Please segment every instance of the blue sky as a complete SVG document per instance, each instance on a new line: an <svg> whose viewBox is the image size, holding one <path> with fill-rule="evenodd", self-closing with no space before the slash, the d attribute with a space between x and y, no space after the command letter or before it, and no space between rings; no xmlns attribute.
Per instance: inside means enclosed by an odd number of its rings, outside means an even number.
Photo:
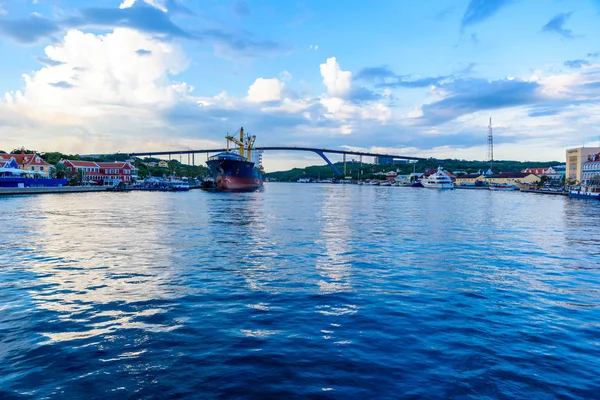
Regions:
<svg viewBox="0 0 600 400"><path fill-rule="evenodd" d="M21 147L79 153L221 147L224 135L242 126L258 136L259 145L300 145L371 150L421 156L485 159L488 119L493 118L497 158L527 160L563 160L565 147L599 145L600 0L513 0L349 1L343 2L254 0L102 0L85 2L61 0L0 0L0 150ZM266 154L265 166L270 170L320 163L312 154Z"/></svg>

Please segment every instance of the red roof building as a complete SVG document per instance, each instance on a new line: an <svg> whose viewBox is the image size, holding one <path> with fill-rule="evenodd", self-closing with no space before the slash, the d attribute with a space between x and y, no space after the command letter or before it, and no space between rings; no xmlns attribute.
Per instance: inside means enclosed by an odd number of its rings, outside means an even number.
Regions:
<svg viewBox="0 0 600 400"><path fill-rule="evenodd" d="M100 167L94 162L89 161L69 160L61 160L60 163L64 165L72 174L82 171L83 179L83 183L100 183L102 179L102 175L100 173Z"/></svg>
<svg viewBox="0 0 600 400"><path fill-rule="evenodd" d="M66 160L62 160L61 163L74 174L78 171L83 171L83 183L97 184L107 186L112 186L120 181L126 184L132 184L135 177L137 169L133 165L128 162L98 162L88 161Z"/></svg>
<svg viewBox="0 0 600 400"><path fill-rule="evenodd" d="M120 162L117 161L113 162L98 162L96 163L100 169L103 185L113 185L120 181L129 184L133 183L137 170L130 162Z"/></svg>
<svg viewBox="0 0 600 400"><path fill-rule="evenodd" d="M0 153L0 160L8 161L13 157L20 169L35 172L40 176L48 177L49 175L51 164L46 162L37 154L27 154L23 153L19 154L10 154Z"/></svg>
<svg viewBox="0 0 600 400"><path fill-rule="evenodd" d="M551 167L543 168L527 168L520 171L523 173L528 173L536 175L541 177L542 176L546 176L552 179L559 179L560 175Z"/></svg>

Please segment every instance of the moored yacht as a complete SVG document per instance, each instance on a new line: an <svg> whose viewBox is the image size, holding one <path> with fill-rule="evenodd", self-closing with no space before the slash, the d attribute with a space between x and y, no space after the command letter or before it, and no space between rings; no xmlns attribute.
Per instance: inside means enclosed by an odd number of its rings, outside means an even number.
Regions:
<svg viewBox="0 0 600 400"><path fill-rule="evenodd" d="M426 188L445 189L454 189L454 184L451 178L443 172L441 165L437 171L433 174L421 180L421 184Z"/></svg>
<svg viewBox="0 0 600 400"><path fill-rule="evenodd" d="M600 180L588 180L585 184L575 188L569 189L568 196L572 198L589 199L595 199L600 200Z"/></svg>

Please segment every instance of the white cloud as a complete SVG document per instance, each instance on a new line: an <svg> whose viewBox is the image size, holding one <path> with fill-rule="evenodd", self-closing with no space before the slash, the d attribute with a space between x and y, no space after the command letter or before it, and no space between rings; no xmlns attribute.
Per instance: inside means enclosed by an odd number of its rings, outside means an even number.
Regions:
<svg viewBox="0 0 600 400"><path fill-rule="evenodd" d="M279 79L275 78L266 79L264 78L257 78L253 84L250 87L248 91L247 101L254 103L270 102L281 100L282 91L285 85Z"/></svg>
<svg viewBox="0 0 600 400"><path fill-rule="evenodd" d="M366 102L362 104L355 104L345 98L349 96L352 89L352 76L350 71L343 71L340 67L335 57L331 57L324 63L320 65L320 71L325 85L327 89L327 94L320 97L320 102L327 111L324 116L331 120L338 121L341 125L339 131L342 134L351 134L353 131L353 123L362 120L374 120L384 124L390 119L392 114L390 109L383 104L375 102Z"/></svg>
<svg viewBox="0 0 600 400"><path fill-rule="evenodd" d="M166 3L164 0L142 0L146 3L164 12L167 12ZM135 4L136 0L123 0L119 7L120 9L129 8L133 6Z"/></svg>
<svg viewBox="0 0 600 400"><path fill-rule="evenodd" d="M168 109L178 102L190 100L193 88L186 84L171 81L169 76L180 72L187 67L188 61L179 45L150 38L136 31L127 29L116 29L111 33L104 35L86 34L77 30L69 31L60 43L44 48L47 58L61 62L57 65L44 67L30 75L23 75L25 85L23 89L10 93L6 93L0 103L0 115L7 113L19 121L9 126L0 127L0 135L13 137L15 125L21 127L19 142L52 143L49 149L57 149L60 144L66 145L65 150L75 147L97 151L110 145L118 146L141 136L166 137L167 124L160 116L160 111ZM136 52L140 48L148 49L152 53L141 57Z"/></svg>
<svg viewBox="0 0 600 400"><path fill-rule="evenodd" d="M319 47L318 45L311 45L313 44L309 45L308 50L311 50L316 51L320 48Z"/></svg>
<svg viewBox="0 0 600 400"><path fill-rule="evenodd" d="M260 110L267 113L274 112L281 112L293 114L299 113L305 110L316 103L310 99L305 99L295 100L288 98L284 98L280 105L263 107ZM311 120L310 113L304 117Z"/></svg>
<svg viewBox="0 0 600 400"><path fill-rule="evenodd" d="M320 71L323 78L323 82L327 89L327 94L330 96L339 97L343 97L349 93L351 86L351 71L342 71L335 57L331 57L324 63L320 65Z"/></svg>

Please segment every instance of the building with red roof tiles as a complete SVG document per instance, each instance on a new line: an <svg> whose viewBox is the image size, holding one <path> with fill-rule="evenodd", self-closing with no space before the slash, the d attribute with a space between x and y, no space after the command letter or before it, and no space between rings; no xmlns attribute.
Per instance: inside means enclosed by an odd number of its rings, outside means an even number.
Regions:
<svg viewBox="0 0 600 400"><path fill-rule="evenodd" d="M523 173L528 173L536 175L541 177L542 176L546 176L550 178L551 179L560 179L560 174L559 174L551 167L542 167L540 168L527 168L520 171Z"/></svg>
<svg viewBox="0 0 600 400"><path fill-rule="evenodd" d="M73 173L80 171L82 172L84 183L97 184L107 186L111 186L119 182L131 185L137 177L137 169L131 163L119 161L109 162L80 161L76 160L61 160L62 164Z"/></svg>
<svg viewBox="0 0 600 400"><path fill-rule="evenodd" d="M0 159L7 161L13 158L17 164L19 169L30 171L34 173L39 176L48 177L50 172L51 164L46 162L37 154L27 154L23 153L19 154L5 154L0 154Z"/></svg>
<svg viewBox="0 0 600 400"><path fill-rule="evenodd" d="M96 162L100 170L100 173L102 177L102 185L111 186L119 182L122 182L126 184L132 184L137 177L137 169L130 163L126 161L125 162L119 161L115 161L113 162Z"/></svg>
<svg viewBox="0 0 600 400"><path fill-rule="evenodd" d="M72 174L77 173L81 171L83 179L82 180L83 183L100 183L102 180L102 175L100 172L100 167L94 162L89 161L69 160L61 160L60 163L64 165Z"/></svg>

